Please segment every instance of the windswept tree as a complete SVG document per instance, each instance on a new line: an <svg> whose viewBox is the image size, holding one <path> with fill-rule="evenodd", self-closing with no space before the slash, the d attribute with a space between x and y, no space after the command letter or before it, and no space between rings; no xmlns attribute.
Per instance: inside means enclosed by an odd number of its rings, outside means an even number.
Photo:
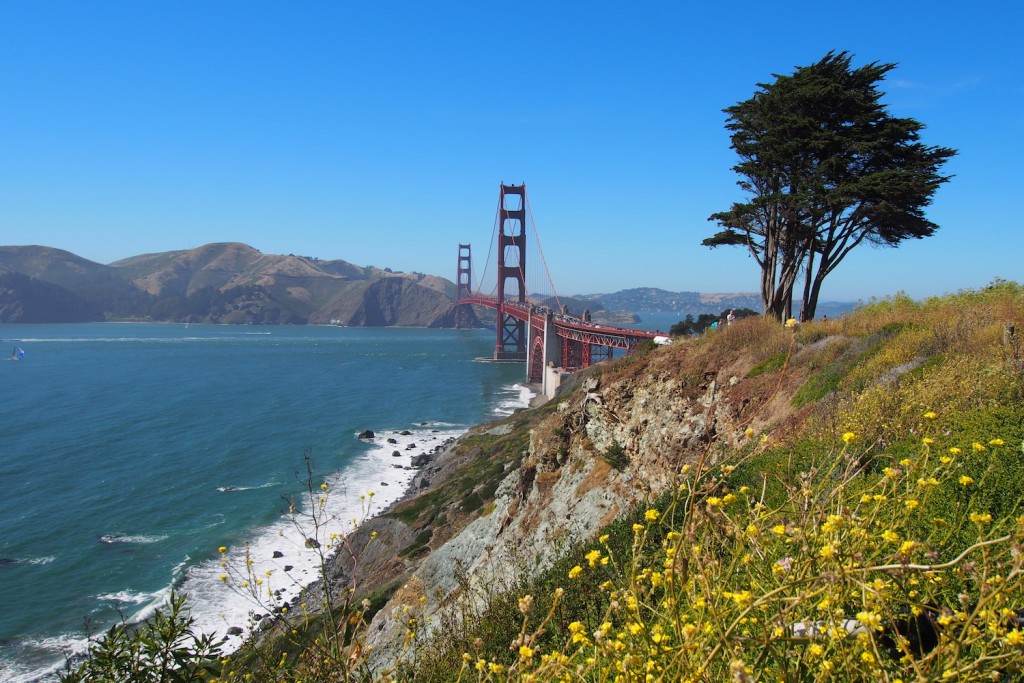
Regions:
<svg viewBox="0 0 1024 683"><path fill-rule="evenodd" d="M725 109L732 146L740 160L733 168L742 178L737 182L748 198L710 217L722 230L702 242L707 247L726 245L746 246L761 268L761 292L765 314L781 319L792 317L795 291L802 277L800 320L813 319L822 283L850 251L864 243L895 247L905 239L930 237L939 227L925 218L924 211L938 187L951 178L939 172L956 150L922 144L919 137L924 125L914 119L892 117L882 103L878 85L895 65L872 63L853 70L848 52L828 53L821 61L759 86L752 98Z"/></svg>

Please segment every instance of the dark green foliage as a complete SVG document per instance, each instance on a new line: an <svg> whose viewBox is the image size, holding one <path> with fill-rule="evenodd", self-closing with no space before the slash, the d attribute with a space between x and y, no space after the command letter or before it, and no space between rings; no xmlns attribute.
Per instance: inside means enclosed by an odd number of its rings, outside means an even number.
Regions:
<svg viewBox="0 0 1024 683"><path fill-rule="evenodd" d="M873 63L854 69L848 52L830 52L822 60L759 87L753 97L726 109L732 147L740 159L733 168L741 177L739 185L749 197L710 217L722 230L703 241L704 246L746 246L762 271L762 297L766 314L781 320L791 315L794 298L802 299L801 320L813 320L821 283L852 249L864 242L893 247L906 239L931 236L938 226L925 218L923 211L940 185L950 179L939 171L956 152L949 148L927 146L919 141L924 125L913 119L893 117L886 111L878 85L896 65ZM803 293L794 292L799 277L804 281Z"/></svg>
<svg viewBox="0 0 1024 683"><path fill-rule="evenodd" d="M111 628L102 639L90 646L86 660L75 668L59 675L62 683L188 683L207 680L217 672L220 649L210 636L197 636L193 630L194 620L184 610L185 596L172 595L168 605L139 625L118 624Z"/></svg>
<svg viewBox="0 0 1024 683"><path fill-rule="evenodd" d="M792 401L793 405L798 408L820 400L830 393L838 390L839 386L847 371L846 363L838 362L830 365L821 372L811 376L794 395Z"/></svg>
<svg viewBox="0 0 1024 683"><path fill-rule="evenodd" d="M462 510L466 512L472 512L482 507L483 505L483 499L477 492L472 492L462 500L461 505Z"/></svg>
<svg viewBox="0 0 1024 683"><path fill-rule="evenodd" d="M614 469L620 471L628 465L629 459L623 447L618 442L613 440L603 454L605 461Z"/></svg>
<svg viewBox="0 0 1024 683"><path fill-rule="evenodd" d="M785 364L788 354L786 353L781 353L767 358L754 366L746 375L747 379L753 378L763 374L774 372L782 368Z"/></svg>

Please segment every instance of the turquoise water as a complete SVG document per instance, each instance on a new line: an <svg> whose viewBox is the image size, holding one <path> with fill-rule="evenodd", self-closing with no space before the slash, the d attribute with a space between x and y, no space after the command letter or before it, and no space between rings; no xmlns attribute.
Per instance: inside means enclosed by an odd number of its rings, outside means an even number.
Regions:
<svg viewBox="0 0 1024 683"><path fill-rule="evenodd" d="M218 545L239 548L245 541L269 557L271 548L298 556L280 529L288 498L302 494L305 477L304 454L312 455L315 480L328 482L339 519L362 516L358 495L376 489L378 506L400 495L410 472L395 466L473 424L510 412L529 396L519 387L523 366L473 362L491 351L494 331L128 324L68 325L3 325L0 330L3 345L25 349L24 361L0 361L0 521L0 681L31 681L85 643L86 619L99 631L119 618L147 613L163 600L172 586L200 594L216 582ZM230 624L232 609L211 596L200 621L211 628ZM411 431L394 447L382 438L401 430ZM364 428L380 435L371 443L355 439Z"/></svg>

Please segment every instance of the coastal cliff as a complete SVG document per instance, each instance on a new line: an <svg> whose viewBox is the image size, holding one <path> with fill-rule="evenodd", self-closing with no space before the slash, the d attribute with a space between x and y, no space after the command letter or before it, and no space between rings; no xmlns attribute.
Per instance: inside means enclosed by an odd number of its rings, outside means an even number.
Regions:
<svg viewBox="0 0 1024 683"><path fill-rule="evenodd" d="M936 680L953 670L970 671L962 680L1006 680L1024 670L1024 529L1019 492L1024 485L1024 355L1018 331L1024 322L1024 288L999 281L986 289L917 304L902 296L867 306L844 318L801 325L751 317L697 338L682 339L577 373L552 401L472 429L449 445L415 457L416 474L405 498L340 537L305 539L324 561L322 580L258 617L259 630L228 663L228 681L241 670L258 680L329 681L344 679L434 682L457 680L659 680Z"/></svg>
<svg viewBox="0 0 1024 683"><path fill-rule="evenodd" d="M1016 330L1023 310L1018 287L1004 291L918 306L899 298L840 320L788 328L760 319L743 320L724 330L588 369L547 404L474 429L423 467L408 498L358 529L331 566L334 589L374 598L359 652L373 671L408 671L401 662L430 653L416 662L417 680L450 680L468 652L493 673L504 666L531 667L537 643L588 643L605 610L633 630L640 653L650 646L637 614L618 600L654 600L662 574L649 567L630 579L629 554L653 553L676 537L685 567L699 567L718 578L673 587L690 592L686 612L703 613L705 601L719 600L723 632L705 629L706 641L682 627L694 616L659 614L664 605L650 603L651 619L704 654L732 641L733 656L777 647L769 633L759 646L740 630L751 594L763 582L786 582L791 571L817 572L813 591L848 595L828 562L844 551L898 575L907 560L898 553L923 552L921 572L941 560L956 564L972 549L1013 539L983 528L988 519L1006 534L1020 501L1001 498L995 488L1017 490L1021 474L1010 451L996 458L1004 444L1021 444L1024 434L1018 398L1024 388L1024 363ZM693 492L704 477L688 521L648 549L643 546L649 526L632 522L633 534L614 551L596 536L639 515L649 525L680 488ZM616 552L627 564L593 579L550 624L561 588ZM877 511L842 512L859 498L844 491L907 476L909 503L883 495L860 497L860 506L879 506ZM1023 599L1012 553L1000 551L984 561L1007 577L999 586L1011 603ZM784 638L776 643L786 651L771 664L780 670L807 645ZM735 536L745 538L731 556L701 560L703 543L716 543L725 554ZM816 549L821 533L850 524L851 536ZM950 456L918 461L903 454L926 453L941 439ZM539 589L556 591L538 616L527 616ZM732 513L718 511L756 490L758 503ZM860 606L828 612L841 625L868 608ZM930 593L937 604L957 603L939 581ZM982 476L1001 483L998 487L964 497ZM921 530L922 520L907 512L928 504L932 531ZM883 531L883 539L912 537L897 549L869 540ZM889 619L897 619L918 591L889 607ZM784 635L793 616L777 616L767 624ZM852 638L841 656L867 661ZM870 533L858 531L861 515L876 515ZM701 670L702 654L697 662L670 661L681 670ZM618 634L615 647L631 647L628 629ZM974 457L957 464L953 461L973 442ZM714 668L723 673L736 666L726 655ZM578 666L603 666L585 658L586 646L578 654ZM962 590L974 593L969 563ZM621 667L638 664L628 656L606 665ZM951 649L940 656L956 660L964 651ZM989 633L1006 633L1010 625L991 625ZM683 642L665 652L689 652ZM939 429L930 429L929 420L945 420ZM754 551L768 566L750 562ZM783 613L805 602L780 605ZM927 665L942 670L938 655ZM979 647L999 647L999 637ZM936 489L929 500L920 487ZM408 646L413 631L419 647Z"/></svg>
<svg viewBox="0 0 1024 683"><path fill-rule="evenodd" d="M677 344L609 364L600 364L577 376L554 401L492 424L477 427L426 465L415 481L411 495L388 512L365 523L350 540L350 547L367 549L358 553L342 552L335 558L334 581L368 594L388 587L391 597L368 626L366 644L372 666L383 668L401 656L406 612L414 609L423 623L437 625L450 620L454 610L480 610L498 587L509 588L547 568L574 544L593 538L597 531L637 505L653 500L677 483L681 467L707 455L714 461L747 442L746 429L786 431L806 417L790 405L793 394L806 376L806 370L793 368L780 384L779 377L744 379L764 353L785 353L792 339L775 331L773 340L745 350L739 325L729 340L716 346L707 340Z"/></svg>

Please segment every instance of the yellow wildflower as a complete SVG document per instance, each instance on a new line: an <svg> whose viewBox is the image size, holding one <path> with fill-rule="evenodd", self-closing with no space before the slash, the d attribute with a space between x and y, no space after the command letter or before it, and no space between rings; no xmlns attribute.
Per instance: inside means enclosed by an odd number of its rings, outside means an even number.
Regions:
<svg viewBox="0 0 1024 683"><path fill-rule="evenodd" d="M997 446L1002 446L1005 444L1004 440L999 438L996 438L989 441L989 445L999 447Z"/></svg>
<svg viewBox="0 0 1024 683"><path fill-rule="evenodd" d="M953 455L959 455L962 453L962 449L958 447L952 447L948 449L948 452Z"/></svg>
<svg viewBox="0 0 1024 683"><path fill-rule="evenodd" d="M976 452L983 452L987 450L986 446L978 442L974 442L972 445L973 450Z"/></svg>
<svg viewBox="0 0 1024 683"><path fill-rule="evenodd" d="M570 579L576 579L582 574L583 570L578 564L569 570L568 575Z"/></svg>
<svg viewBox="0 0 1024 683"><path fill-rule="evenodd" d="M880 615L872 611L862 611L857 613L856 617L859 622L869 629L878 631L882 630L882 620Z"/></svg>
<svg viewBox="0 0 1024 683"><path fill-rule="evenodd" d="M991 514L987 513L982 513L972 512L970 515L970 521L974 523L982 524L986 524L992 522L992 518Z"/></svg>
<svg viewBox="0 0 1024 683"><path fill-rule="evenodd" d="M222 554L226 553L227 549L227 547L225 546L221 546L218 548L218 552Z"/></svg>
<svg viewBox="0 0 1024 683"><path fill-rule="evenodd" d="M930 445L934 444L934 439L933 439L929 437L925 437L923 438L922 439L922 443L927 446Z"/></svg>
<svg viewBox="0 0 1024 683"><path fill-rule="evenodd" d="M524 644L519 647L519 652L520 657L527 660L532 658L534 653L532 649L528 646Z"/></svg>
<svg viewBox="0 0 1024 683"><path fill-rule="evenodd" d="M777 535L785 535L786 531L785 525L779 524L772 527L771 531Z"/></svg>
<svg viewBox="0 0 1024 683"><path fill-rule="evenodd" d="M919 501L915 499L907 499L904 503L907 509L912 510L916 509L919 505Z"/></svg>
<svg viewBox="0 0 1024 683"><path fill-rule="evenodd" d="M657 520L660 515L659 511L655 509L648 509L645 513L645 519L652 522Z"/></svg>
<svg viewBox="0 0 1024 683"><path fill-rule="evenodd" d="M937 414L933 411L929 411L924 413L923 417L929 420L933 420L937 418Z"/></svg>
<svg viewBox="0 0 1024 683"><path fill-rule="evenodd" d="M1008 645L1019 646L1024 644L1024 634L1018 629L1013 629L1007 633L1005 638Z"/></svg>
<svg viewBox="0 0 1024 683"><path fill-rule="evenodd" d="M856 439L856 434L851 431L847 431L842 435L842 439L844 443L849 444L853 443Z"/></svg>
<svg viewBox="0 0 1024 683"><path fill-rule="evenodd" d="M962 475L959 479L959 483L964 486L968 486L975 482L972 478L966 475Z"/></svg>

